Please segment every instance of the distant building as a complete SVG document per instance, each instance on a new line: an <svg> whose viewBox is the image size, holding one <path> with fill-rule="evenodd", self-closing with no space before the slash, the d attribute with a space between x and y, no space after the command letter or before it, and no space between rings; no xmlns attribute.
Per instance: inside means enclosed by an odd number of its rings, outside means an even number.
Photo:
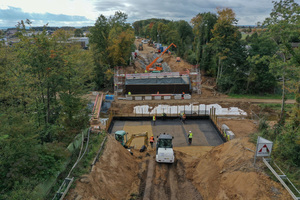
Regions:
<svg viewBox="0 0 300 200"><path fill-rule="evenodd" d="M8 30L7 28L6 35L8 36L12 36L19 31L15 28L9 28Z"/></svg>
<svg viewBox="0 0 300 200"><path fill-rule="evenodd" d="M82 48L87 48L89 44L89 38L87 37L72 37L70 38L69 39L69 40L75 43L76 42L81 43Z"/></svg>

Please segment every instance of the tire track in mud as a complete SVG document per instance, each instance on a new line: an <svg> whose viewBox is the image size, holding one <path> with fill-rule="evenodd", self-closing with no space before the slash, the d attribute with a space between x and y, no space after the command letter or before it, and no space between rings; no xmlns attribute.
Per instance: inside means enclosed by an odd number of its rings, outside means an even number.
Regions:
<svg viewBox="0 0 300 200"><path fill-rule="evenodd" d="M140 195L143 196L143 200L147 200L166 199L170 200L191 199L199 200L203 199L201 195L194 185L193 185L191 181L186 178L184 165L180 159L178 159L172 164L156 163L154 159L149 161L148 166L147 173L147 177L143 180L144 184L140 188Z"/></svg>
<svg viewBox="0 0 300 200"><path fill-rule="evenodd" d="M144 196L143 200L150 200L151 194L151 192L153 177L155 161L152 159L149 161L147 174L146 181L144 191Z"/></svg>

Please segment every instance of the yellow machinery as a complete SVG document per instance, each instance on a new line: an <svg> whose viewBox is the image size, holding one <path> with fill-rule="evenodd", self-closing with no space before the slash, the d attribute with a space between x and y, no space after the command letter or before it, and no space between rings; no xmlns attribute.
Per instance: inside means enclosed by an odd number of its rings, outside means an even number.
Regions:
<svg viewBox="0 0 300 200"><path fill-rule="evenodd" d="M121 143L125 148L130 148L131 142L132 144L133 139L141 137L144 137L144 144L146 148L148 145L148 132L140 133L136 134L132 134L130 138L127 141L127 136L128 132L127 134L126 132L122 130L123 131L116 131L115 134L115 139Z"/></svg>
<svg viewBox="0 0 300 200"><path fill-rule="evenodd" d="M143 43L140 43L138 49L139 51L143 51Z"/></svg>

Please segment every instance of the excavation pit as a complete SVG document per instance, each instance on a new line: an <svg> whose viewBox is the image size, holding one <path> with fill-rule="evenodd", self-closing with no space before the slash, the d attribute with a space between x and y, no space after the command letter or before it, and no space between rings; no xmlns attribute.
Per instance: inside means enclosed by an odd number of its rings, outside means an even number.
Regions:
<svg viewBox="0 0 300 200"><path fill-rule="evenodd" d="M226 141L212 120L207 116L200 116L194 117L190 116L183 124L179 117L168 117L164 119L158 116L154 126L154 124L151 117L114 117L110 126L108 130L109 133L114 133L119 130L123 130L127 132L129 138L131 134L135 134L143 132L148 132L149 137L153 134L154 138L155 138L162 133L167 133L174 136L173 143L173 147L181 147L188 146L188 140L187 136L190 130L193 134L193 139L192 146L217 146L222 144ZM132 143L133 147L140 148L143 144L143 138L136 138Z"/></svg>

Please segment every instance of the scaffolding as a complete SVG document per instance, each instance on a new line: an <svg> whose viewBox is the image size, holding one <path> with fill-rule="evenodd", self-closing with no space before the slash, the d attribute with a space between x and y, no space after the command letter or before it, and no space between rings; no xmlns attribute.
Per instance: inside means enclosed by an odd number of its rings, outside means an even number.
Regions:
<svg viewBox="0 0 300 200"><path fill-rule="evenodd" d="M193 93L201 94L201 87L202 89L201 82L201 74L199 65L195 65L197 66L192 66L194 67L190 70L190 74L189 72L191 82L192 88Z"/></svg>
<svg viewBox="0 0 300 200"><path fill-rule="evenodd" d="M115 67L114 70L114 95L117 96L122 96L125 90L125 80L126 76L125 69L123 67L119 66L120 67Z"/></svg>

